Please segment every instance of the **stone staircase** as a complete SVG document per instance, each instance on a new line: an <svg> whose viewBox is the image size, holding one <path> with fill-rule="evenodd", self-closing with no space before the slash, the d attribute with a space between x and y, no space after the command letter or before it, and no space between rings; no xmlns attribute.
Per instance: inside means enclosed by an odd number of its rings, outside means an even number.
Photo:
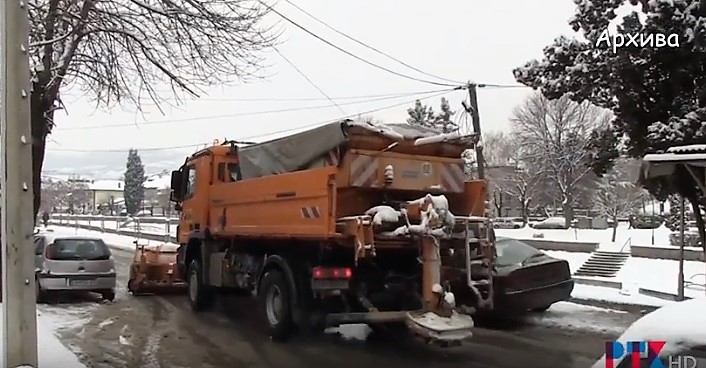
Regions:
<svg viewBox="0 0 706 368"><path fill-rule="evenodd" d="M614 277L630 257L629 253L613 251L605 251L597 250L592 253L590 257L574 274L574 276L610 277Z"/></svg>

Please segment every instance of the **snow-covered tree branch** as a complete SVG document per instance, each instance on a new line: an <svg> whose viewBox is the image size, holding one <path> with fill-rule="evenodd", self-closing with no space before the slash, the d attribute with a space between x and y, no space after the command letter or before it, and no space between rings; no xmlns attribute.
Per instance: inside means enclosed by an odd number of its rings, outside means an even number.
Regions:
<svg viewBox="0 0 706 368"><path fill-rule="evenodd" d="M594 206L597 211L609 219L613 220L613 228L612 241L616 241L618 218L632 215L638 211L640 206L640 200L645 191L630 180L624 167L618 166L599 180L597 189L594 194Z"/></svg>
<svg viewBox="0 0 706 368"><path fill-rule="evenodd" d="M578 102L588 101L597 106L611 110L615 116L610 128L593 136L600 141L593 146L604 150L594 155L594 171L604 173L618 155L614 142L622 142L622 152L634 158L641 158L646 153L662 151L672 146L706 143L706 73L702 70L706 62L706 4L701 0L679 0L669 1L629 0L632 5L642 5L621 19L616 19L616 10L629 1L577 0L575 13L569 23L583 38L557 37L553 43L544 48L542 60L532 60L513 71L517 81L542 91L549 99L567 96ZM694 211L699 232L706 251L706 226L699 210L706 196L696 185L683 185L690 182L689 173L677 173L674 181L655 180L645 183L652 194L663 200L670 194L677 193L686 197ZM618 32L653 38L659 35L678 35L679 47L661 47L653 45L627 45L618 48L599 46L599 40L612 22L617 24Z"/></svg>
<svg viewBox="0 0 706 368"><path fill-rule="evenodd" d="M101 106L108 107L126 103L140 109L144 102L164 103L169 96L197 95L201 88L209 85L251 80L258 77L263 61L260 52L273 45L275 38L271 28L261 25L267 9L259 1L239 0L29 0L30 28L30 58L33 75L31 98L35 203L35 213L40 203L40 178L46 139L54 125L54 112L62 107L60 90L77 87ZM157 86L165 83L171 87L171 91L160 91Z"/></svg>
<svg viewBox="0 0 706 368"><path fill-rule="evenodd" d="M588 103L575 103L566 96L555 100L550 100L539 93L535 93L522 105L515 109L513 120L513 130L518 140L518 147L521 147L522 161L532 170L530 174L541 177L551 186L550 190L556 200L560 202L568 224L573 218L573 208L574 202L581 189L581 182L591 170L589 163L590 153L588 149L590 133L609 122L609 115L604 111Z"/></svg>

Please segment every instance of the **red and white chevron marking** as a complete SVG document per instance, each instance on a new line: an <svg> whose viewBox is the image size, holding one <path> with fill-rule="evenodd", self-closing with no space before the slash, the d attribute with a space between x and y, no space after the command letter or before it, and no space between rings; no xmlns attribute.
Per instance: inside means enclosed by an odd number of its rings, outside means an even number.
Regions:
<svg viewBox="0 0 706 368"><path fill-rule="evenodd" d="M463 192L464 190L465 176L462 163L446 163L441 166L441 184L445 190L453 192Z"/></svg>
<svg viewBox="0 0 706 368"><path fill-rule="evenodd" d="M357 155L351 163L351 185L354 187L369 187L374 185L376 180L379 166L379 161L377 158L365 155Z"/></svg>
<svg viewBox="0 0 706 368"><path fill-rule="evenodd" d="M301 210L301 214L302 218L320 218L321 216L321 212L318 206L314 206L312 207L302 207Z"/></svg>
<svg viewBox="0 0 706 368"><path fill-rule="evenodd" d="M340 147L337 147L330 151L329 151L326 157L326 161L328 165L333 166L338 166L338 165L340 161L341 152Z"/></svg>

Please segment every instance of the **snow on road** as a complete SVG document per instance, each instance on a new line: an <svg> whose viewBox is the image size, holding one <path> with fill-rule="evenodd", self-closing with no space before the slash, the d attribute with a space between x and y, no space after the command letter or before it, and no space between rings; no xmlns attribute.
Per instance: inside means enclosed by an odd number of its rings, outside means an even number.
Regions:
<svg viewBox="0 0 706 368"><path fill-rule="evenodd" d="M618 334L622 333L636 317L630 318L629 312L583 305L567 302L560 302L555 304L542 314L529 315L526 320L531 324L550 326L573 330L589 331Z"/></svg>
<svg viewBox="0 0 706 368"><path fill-rule="evenodd" d="M59 315L44 311L37 312L37 332L38 348L39 368L50 367L77 368L85 368L78 358L68 347L64 346L56 335L56 331L63 326L67 326L73 323L81 323L78 319L66 319ZM2 345L0 345L0 356L4 356L2 349ZM0 338L4 330L0 324ZM0 362L0 368L5 368L3 362ZM0 304L0 309L5 307Z"/></svg>

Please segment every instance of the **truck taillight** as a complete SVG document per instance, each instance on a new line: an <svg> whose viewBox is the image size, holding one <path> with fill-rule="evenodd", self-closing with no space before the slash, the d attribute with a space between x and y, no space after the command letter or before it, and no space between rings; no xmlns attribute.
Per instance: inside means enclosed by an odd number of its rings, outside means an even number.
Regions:
<svg viewBox="0 0 706 368"><path fill-rule="evenodd" d="M352 276L352 270L349 268L341 268L319 267L314 267L312 270L312 278L317 279L350 279Z"/></svg>

